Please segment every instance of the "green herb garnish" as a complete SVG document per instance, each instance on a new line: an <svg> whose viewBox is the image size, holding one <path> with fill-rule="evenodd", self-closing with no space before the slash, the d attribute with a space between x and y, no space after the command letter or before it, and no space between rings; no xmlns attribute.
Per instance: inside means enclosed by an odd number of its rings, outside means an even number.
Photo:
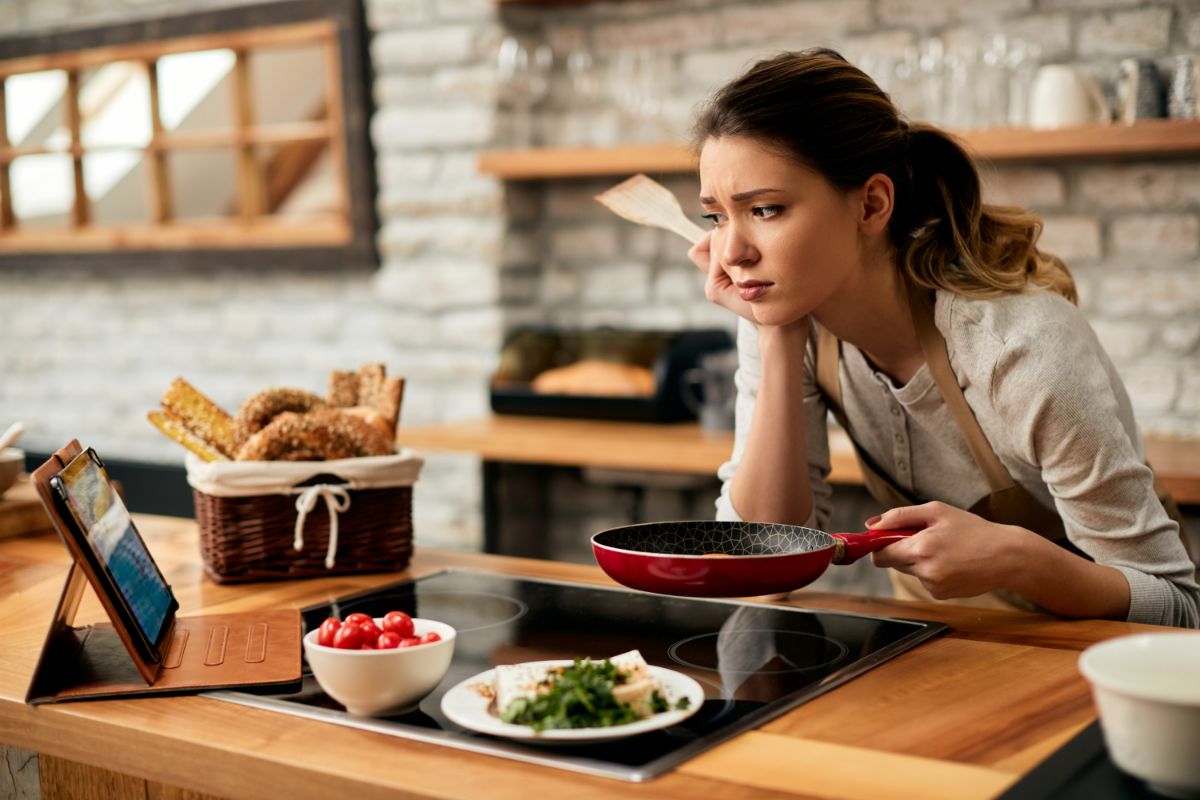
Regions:
<svg viewBox="0 0 1200 800"><path fill-rule="evenodd" d="M619 702L612 696L613 687L626 682L627 676L607 660L597 662L589 659L576 659L572 665L550 673L542 684L550 688L529 699L521 698L512 702L500 716L504 722L531 726L534 730L604 727L626 724L637 720L638 716L628 704ZM657 701L666 709L666 704L659 695ZM658 704L653 704L653 711L659 711Z"/></svg>

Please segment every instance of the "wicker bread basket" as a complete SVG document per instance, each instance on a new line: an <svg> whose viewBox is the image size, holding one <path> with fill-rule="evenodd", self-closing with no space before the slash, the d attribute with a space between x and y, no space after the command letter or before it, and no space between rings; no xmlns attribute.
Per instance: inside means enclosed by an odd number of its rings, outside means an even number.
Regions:
<svg viewBox="0 0 1200 800"><path fill-rule="evenodd" d="M187 461L188 482L192 486L204 565L209 576L218 583L282 580L350 573L397 571L407 567L412 553L411 492L423 462L413 451L405 449L394 455L314 462L206 462L189 454Z"/></svg>

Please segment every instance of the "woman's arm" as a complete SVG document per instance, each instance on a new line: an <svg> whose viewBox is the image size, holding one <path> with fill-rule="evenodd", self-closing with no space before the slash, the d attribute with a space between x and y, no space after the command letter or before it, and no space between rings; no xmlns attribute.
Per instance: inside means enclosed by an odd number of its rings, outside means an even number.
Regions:
<svg viewBox="0 0 1200 800"><path fill-rule="evenodd" d="M731 483L730 496L737 513L745 520L803 525L810 520L813 509L812 486L810 482L804 404L804 363L810 323L805 319L787 326L759 326L758 341L761 364L761 379L744 450Z"/></svg>
<svg viewBox="0 0 1200 800"><path fill-rule="evenodd" d="M735 447L730 459L717 472L724 484L717 505L717 519L747 520L808 525L821 524L831 513L831 489L826 480L829 470L828 443L825 429L826 411L806 363L810 323L806 318L788 326L760 326L756 324L751 306L742 299L710 249L711 236L706 236L689 250L689 259L706 274L705 297L740 317L738 338L739 364L736 379L738 393Z"/></svg>
<svg viewBox="0 0 1200 800"><path fill-rule="evenodd" d="M916 528L922 532L873 554L876 566L891 567L919 578L935 599L969 597L999 589L1013 590L1045 610L1067 617L1126 619L1131 597L1129 583L1119 570L1083 558L1022 527L992 523L973 514L938 502L889 510L867 524L871 529Z"/></svg>

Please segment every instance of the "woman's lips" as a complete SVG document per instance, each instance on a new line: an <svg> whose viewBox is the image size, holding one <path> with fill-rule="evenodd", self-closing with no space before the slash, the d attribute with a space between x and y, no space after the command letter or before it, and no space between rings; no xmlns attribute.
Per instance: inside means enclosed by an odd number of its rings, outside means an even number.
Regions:
<svg viewBox="0 0 1200 800"><path fill-rule="evenodd" d="M761 298L773 284L769 282L753 280L739 281L735 284L743 301L750 302Z"/></svg>

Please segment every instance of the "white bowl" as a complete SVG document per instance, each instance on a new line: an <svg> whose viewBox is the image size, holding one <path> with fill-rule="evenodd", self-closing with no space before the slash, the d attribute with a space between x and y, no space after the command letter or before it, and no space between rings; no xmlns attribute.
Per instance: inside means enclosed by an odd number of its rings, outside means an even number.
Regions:
<svg viewBox="0 0 1200 800"><path fill-rule="evenodd" d="M1079 658L1079 669L1091 683L1105 740L1112 758L1121 769L1148 782L1153 790L1172 797L1200 797L1200 648L1200 632L1159 632L1119 637L1088 647Z"/></svg>
<svg viewBox="0 0 1200 800"><path fill-rule="evenodd" d="M19 475L23 472L25 456L25 452L18 448L10 447L0 451L0 496L13 485Z"/></svg>
<svg viewBox="0 0 1200 800"><path fill-rule="evenodd" d="M423 618L413 618L415 636L436 631L441 637L440 641L408 647L382 650L348 650L317 644L318 629L306 632L303 642L307 662L321 688L355 715L375 715L390 711L398 711L416 704L437 686L448 670L454 650L456 631L447 624ZM382 618L376 618L374 622L382 628Z"/></svg>

